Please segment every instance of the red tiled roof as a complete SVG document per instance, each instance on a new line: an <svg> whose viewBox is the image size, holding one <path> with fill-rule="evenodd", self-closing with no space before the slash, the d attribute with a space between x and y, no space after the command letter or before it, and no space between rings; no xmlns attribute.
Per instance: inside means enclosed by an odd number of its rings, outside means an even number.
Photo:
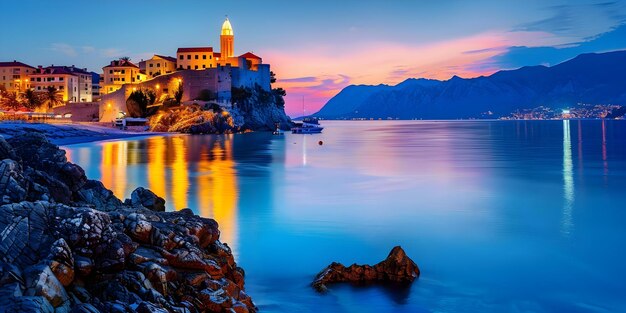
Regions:
<svg viewBox="0 0 626 313"><path fill-rule="evenodd" d="M9 62L0 62L0 67L26 67L33 68L33 69L35 68L31 66L21 62L15 61Z"/></svg>
<svg viewBox="0 0 626 313"><path fill-rule="evenodd" d="M103 67L103 68L114 67L130 67L139 68L138 66L133 63L129 61L121 60L114 60L108 65Z"/></svg>
<svg viewBox="0 0 626 313"><path fill-rule="evenodd" d="M92 74L80 68L65 66L51 66L49 67L37 69L36 70L33 74L34 75L47 75L51 74L62 75L68 75L87 74L91 75Z"/></svg>
<svg viewBox="0 0 626 313"><path fill-rule="evenodd" d="M177 62L177 59L173 57L160 55L155 54L154 56L167 60L173 62Z"/></svg>
<svg viewBox="0 0 626 313"><path fill-rule="evenodd" d="M177 53L186 52L213 52L213 48L211 47L189 47L187 48L178 48Z"/></svg>
<svg viewBox="0 0 626 313"><path fill-rule="evenodd" d="M245 53L240 56L241 57L248 59L257 59L261 60L261 57L258 56L250 52Z"/></svg>

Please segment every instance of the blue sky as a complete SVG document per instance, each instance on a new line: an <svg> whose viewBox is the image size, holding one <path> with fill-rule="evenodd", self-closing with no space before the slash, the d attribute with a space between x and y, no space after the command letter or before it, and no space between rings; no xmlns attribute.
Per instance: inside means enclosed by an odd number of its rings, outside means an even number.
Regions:
<svg viewBox="0 0 626 313"><path fill-rule="evenodd" d="M225 15L229 16L234 27L236 53L254 52L271 64L288 93L288 111L301 107L301 97L305 96L312 112L347 84L394 84L410 77L421 77L445 79L455 75L466 77L489 74L497 70L537 64L555 64L581 53L626 49L626 1L557 1L553 0L503 1L407 1L324 1L132 1L24 1L3 2L3 11L13 13L3 15L0 24L5 32L0 38L0 60L19 60L32 65L75 65L99 72L114 57L129 56L134 61L149 58L153 53L173 55L178 47L209 45L219 47L219 30Z"/></svg>

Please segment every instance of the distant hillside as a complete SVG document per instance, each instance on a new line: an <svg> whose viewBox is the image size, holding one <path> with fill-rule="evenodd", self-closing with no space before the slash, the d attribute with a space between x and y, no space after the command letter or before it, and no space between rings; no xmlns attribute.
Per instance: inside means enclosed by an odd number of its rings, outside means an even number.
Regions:
<svg viewBox="0 0 626 313"><path fill-rule="evenodd" d="M580 102L599 104L626 104L626 50L606 53L580 55L573 59L551 67L541 66L529 66L514 70L500 71L490 76L467 79L455 77L445 81L418 79L409 79L395 86L382 85L372 86L363 85L346 87L334 97L318 112L313 116L330 119L362 118L443 119L472 118L481 117L483 112L492 111L494 116L505 115L516 110L536 107L542 105L555 108L568 107Z"/></svg>

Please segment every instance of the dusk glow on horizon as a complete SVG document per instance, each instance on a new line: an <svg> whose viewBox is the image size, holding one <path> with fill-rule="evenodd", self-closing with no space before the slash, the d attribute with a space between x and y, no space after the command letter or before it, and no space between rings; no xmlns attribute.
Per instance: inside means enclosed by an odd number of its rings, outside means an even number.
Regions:
<svg viewBox="0 0 626 313"><path fill-rule="evenodd" d="M168 4L151 1L118 1L79 3L72 1L41 2L29 1L4 4L6 11L23 13L7 15L1 22L6 30L19 24L20 36L0 36L0 61L18 60L31 65L72 65L98 72L113 59L128 55L135 63L156 54L175 56L177 47L210 45L219 48L219 30L226 14L230 18L235 35L235 55L250 51L262 57L278 77L277 86L287 89L286 110L290 116L299 116L305 114L314 113L343 88L352 84L397 84L409 78L448 79L455 75L465 78L487 75L502 69L511 69L527 65L554 65L582 53L611 51L626 48L626 3L598 1L519 1L514 2L487 1L445 1L441 2L411 1L382 2L378 1L318 1L310 3L267 1L260 5L252 0L218 4L205 1L187 1ZM36 18L24 23L23 14L30 16L84 16L85 19ZM111 19L118 14L129 17Z"/></svg>

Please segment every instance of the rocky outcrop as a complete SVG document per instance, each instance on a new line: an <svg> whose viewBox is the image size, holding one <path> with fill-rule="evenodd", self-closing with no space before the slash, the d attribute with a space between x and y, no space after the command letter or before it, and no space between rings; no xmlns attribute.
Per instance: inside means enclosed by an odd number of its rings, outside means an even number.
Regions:
<svg viewBox="0 0 626 313"><path fill-rule="evenodd" d="M356 283L382 281L399 282L411 282L420 276L420 271L417 265L407 256L405 252L399 245L392 249L387 258L374 266L353 264L347 267L340 263L334 262L317 275L312 285L317 290L322 292L327 290L326 284L340 282L349 282Z"/></svg>
<svg viewBox="0 0 626 313"><path fill-rule="evenodd" d="M215 134L232 133L240 131L241 124L236 123L232 116L225 111L220 112L216 112L209 110L205 110L197 105L187 105L176 108L168 109L149 118L150 131L161 132L177 132L195 134Z"/></svg>
<svg viewBox="0 0 626 313"><path fill-rule="evenodd" d="M256 307L244 290L244 271L238 267L228 246L220 241L217 221L194 215L189 209L176 212L164 212L164 200L147 189L140 188L134 191L130 199L124 204L99 182L87 179L82 168L67 161L64 152L39 135L26 135L5 140L0 136L0 152L5 159L0 161L0 302L0 312L256 312Z"/></svg>
<svg viewBox="0 0 626 313"><path fill-rule="evenodd" d="M195 134L217 134L264 130L269 131L275 130L277 123L282 130L289 130L293 125L291 119L285 114L284 107L277 104L278 100L283 102L281 97L258 87L245 89L246 96L236 101L232 108L220 108L216 105L202 106L195 104L182 106L174 108L164 108L149 119L150 130L157 132L177 132Z"/></svg>

